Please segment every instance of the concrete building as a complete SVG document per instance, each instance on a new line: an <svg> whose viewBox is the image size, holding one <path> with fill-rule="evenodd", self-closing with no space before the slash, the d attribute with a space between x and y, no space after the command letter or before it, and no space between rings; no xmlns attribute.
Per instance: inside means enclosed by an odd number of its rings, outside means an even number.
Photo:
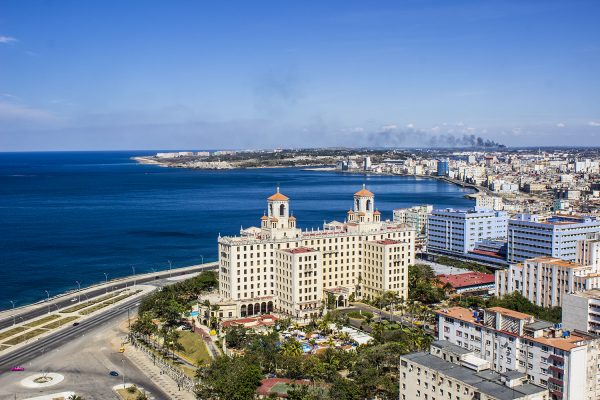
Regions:
<svg viewBox="0 0 600 400"><path fill-rule="evenodd" d="M400 224L405 224L416 231L416 239L415 248L417 252L426 251L428 224L428 218L433 210L433 205L419 205L408 208L397 209L393 210L393 222Z"/></svg>
<svg viewBox="0 0 600 400"><path fill-rule="evenodd" d="M491 363L491 367L495 372L503 373L518 371L525 374L529 382L549 389L550 399L581 400L597 400L600 395L600 372L598 367L600 338L585 332L563 330L561 325L535 319L530 315L498 307L475 311L460 307L455 307L437 311L438 331L438 339L448 341L469 351Z"/></svg>
<svg viewBox="0 0 600 400"><path fill-rule="evenodd" d="M484 240L495 239L503 239L506 237L507 215L504 211L497 211L477 209L471 210L462 210L446 209L444 210L434 210L429 217L428 222L428 235L427 250L437 252L455 254L464 254L474 249L477 243Z"/></svg>
<svg viewBox="0 0 600 400"><path fill-rule="evenodd" d="M546 388L529 383L523 373L512 371L501 374L490 369L490 362L480 358L473 352L443 340L433 341L428 352L421 352L404 355L400 359L400 398L406 400L421 399L425 400L444 399L465 400L469 399L488 400L546 400L551 398Z"/></svg>
<svg viewBox="0 0 600 400"><path fill-rule="evenodd" d="M459 294L480 295L490 295L495 293L495 278L494 274L488 274L474 271L470 271L459 274L441 274L436 276L437 279L440 285L451 285L453 293Z"/></svg>
<svg viewBox="0 0 600 400"><path fill-rule="evenodd" d="M261 219L261 226L242 229L239 236L219 237L219 292L225 301L234 301L237 307L235 318L277 311L301 318L315 316L320 313L327 295L334 295L337 305L346 305L350 298L372 298L386 291L395 291L403 298L407 298L407 283L408 265L413 264L415 255L415 231L402 224L380 220L381 213L375 209L374 194L364 188L354 194L353 209L347 211L347 221L326 223L323 230L302 231L296 227L296 218L290 214L289 198L278 191L267 199L267 212Z"/></svg>
<svg viewBox="0 0 600 400"><path fill-rule="evenodd" d="M498 196L478 195L476 198L476 208L481 209L494 210L499 211L503 210L504 206L503 202L503 198Z"/></svg>
<svg viewBox="0 0 600 400"><path fill-rule="evenodd" d="M496 295L503 296L515 292L519 292L534 304L544 307L562 306L564 297L569 293L576 291L587 290L600 287L600 276L597 266L586 266L556 258L546 257L539 257L534 259L527 260L521 264L514 264L505 269L496 271Z"/></svg>
<svg viewBox="0 0 600 400"><path fill-rule="evenodd" d="M600 336L600 290L596 289L573 293L569 293L564 296L562 318L563 325L565 329L575 329L595 334Z"/></svg>
<svg viewBox="0 0 600 400"><path fill-rule="evenodd" d="M576 250L577 242L586 238L589 233L600 233L600 222L594 217L557 214L550 216L545 216L526 214L519 214L508 221L507 244L507 261L513 263L522 262L527 259L545 256L559 258L569 261L576 261Z"/></svg>
<svg viewBox="0 0 600 400"><path fill-rule="evenodd" d="M448 176L449 174L449 160L447 159L440 159L442 160L438 160L437 167L437 176Z"/></svg>

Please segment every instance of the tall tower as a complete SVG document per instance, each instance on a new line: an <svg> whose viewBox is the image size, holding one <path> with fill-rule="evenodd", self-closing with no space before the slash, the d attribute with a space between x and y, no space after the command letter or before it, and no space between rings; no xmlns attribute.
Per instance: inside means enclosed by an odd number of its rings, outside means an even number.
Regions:
<svg viewBox="0 0 600 400"><path fill-rule="evenodd" d="M289 202L289 198L281 193L278 186L276 193L267 198L267 215L261 216L261 229L271 237L273 238L290 237L298 237L300 232L296 227L296 218L290 215Z"/></svg>
<svg viewBox="0 0 600 400"><path fill-rule="evenodd" d="M363 183L363 188L354 194L354 203L353 210L348 211L348 222L351 223L361 225L379 224L380 220L380 211L375 210L374 199L374 194L367 189Z"/></svg>

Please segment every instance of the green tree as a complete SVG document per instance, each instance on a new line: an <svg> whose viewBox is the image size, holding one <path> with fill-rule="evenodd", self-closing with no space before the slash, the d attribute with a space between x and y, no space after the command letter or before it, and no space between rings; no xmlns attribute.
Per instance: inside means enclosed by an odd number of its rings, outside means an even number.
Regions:
<svg viewBox="0 0 600 400"><path fill-rule="evenodd" d="M207 367L198 369L197 374L201 383L196 387L195 392L198 399L213 400L250 400L255 398L256 390L259 386L263 376L260 367L245 357L229 357L223 356L217 358Z"/></svg>

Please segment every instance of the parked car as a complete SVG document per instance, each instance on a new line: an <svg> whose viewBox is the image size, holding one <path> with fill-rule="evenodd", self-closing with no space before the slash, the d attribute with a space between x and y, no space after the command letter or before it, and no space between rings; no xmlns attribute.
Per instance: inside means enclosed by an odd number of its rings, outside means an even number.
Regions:
<svg viewBox="0 0 600 400"><path fill-rule="evenodd" d="M14 372L20 372L25 371L25 368L21 366L15 366L11 368L11 371Z"/></svg>
<svg viewBox="0 0 600 400"><path fill-rule="evenodd" d="M109 374L110 375L115 377L119 376L119 373L118 372L113 370L114 371L110 371Z"/></svg>

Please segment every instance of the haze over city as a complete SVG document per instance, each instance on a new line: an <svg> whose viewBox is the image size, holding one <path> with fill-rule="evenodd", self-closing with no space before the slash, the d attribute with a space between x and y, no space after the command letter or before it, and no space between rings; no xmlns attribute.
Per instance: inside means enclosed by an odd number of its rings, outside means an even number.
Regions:
<svg viewBox="0 0 600 400"><path fill-rule="evenodd" d="M600 68L599 24L600 4L594 1L460 1L454 2L418 1L369 3L352 1L310 2L259 2L129 1L125 2L35 1L3 1L0 5L0 149L7 151L50 150L253 148L335 146L462 146L479 137L509 146L570 145L600 146L600 85L596 75Z"/></svg>

